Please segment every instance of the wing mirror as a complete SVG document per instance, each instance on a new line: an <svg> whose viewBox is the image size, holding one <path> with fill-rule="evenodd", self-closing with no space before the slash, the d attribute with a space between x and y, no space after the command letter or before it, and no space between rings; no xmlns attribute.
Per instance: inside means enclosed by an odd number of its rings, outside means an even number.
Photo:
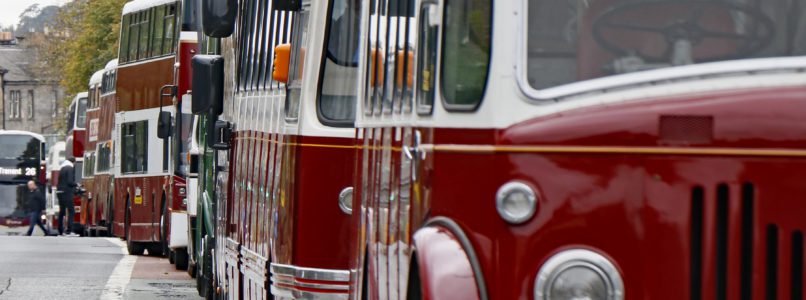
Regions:
<svg viewBox="0 0 806 300"><path fill-rule="evenodd" d="M194 84L192 90L193 99L191 109L194 114L201 114L211 109L214 116L220 115L223 110L224 69L224 61L223 57L216 55L196 55L192 58L193 80Z"/></svg>
<svg viewBox="0 0 806 300"><path fill-rule="evenodd" d="M233 33L238 9L238 4L237 0L202 0L202 27L205 34L211 37L218 38L224 38L229 36Z"/></svg>
<svg viewBox="0 0 806 300"><path fill-rule="evenodd" d="M212 139L208 139L208 146L213 149L218 150L228 150L230 147L229 143L232 133L232 128L229 122L221 120L217 120L213 127L214 133L213 131Z"/></svg>
<svg viewBox="0 0 806 300"><path fill-rule="evenodd" d="M171 133L171 114L168 110L159 112L158 123L157 134L158 138L163 139L170 137Z"/></svg>

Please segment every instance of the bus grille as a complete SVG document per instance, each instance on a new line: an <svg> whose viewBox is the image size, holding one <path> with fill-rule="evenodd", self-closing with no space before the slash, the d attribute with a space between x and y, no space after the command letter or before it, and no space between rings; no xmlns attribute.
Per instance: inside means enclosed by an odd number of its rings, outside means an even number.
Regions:
<svg viewBox="0 0 806 300"><path fill-rule="evenodd" d="M756 187L751 183L745 183L735 189L727 184L718 184L714 190L695 186L691 192L690 257L690 300L713 299L719 300L732 299L753 300L755 295L769 300L780 299L803 300L803 290L804 244L802 228L787 231L774 222L762 221L758 213L761 203L756 197ZM705 193L710 191L714 193L713 198ZM784 292L790 297L781 297ZM778 212L788 214L794 212Z"/></svg>

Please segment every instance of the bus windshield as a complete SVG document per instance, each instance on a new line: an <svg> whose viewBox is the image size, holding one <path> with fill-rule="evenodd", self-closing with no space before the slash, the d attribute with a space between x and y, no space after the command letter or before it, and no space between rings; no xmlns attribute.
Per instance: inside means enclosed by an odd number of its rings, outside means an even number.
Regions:
<svg viewBox="0 0 806 300"><path fill-rule="evenodd" d="M24 218L25 216L23 198L23 191L24 185L18 184L0 183L0 218Z"/></svg>
<svg viewBox="0 0 806 300"><path fill-rule="evenodd" d="M40 151L41 144L39 140L33 137L24 135L0 135L0 154L0 159L27 160L39 160L41 155Z"/></svg>
<svg viewBox="0 0 806 300"><path fill-rule="evenodd" d="M526 68L526 75L531 88L542 89L585 80L621 74L711 62L743 59L806 55L806 6L795 0L735 0L713 1L673 0L575 0L566 1L537 0L528 2Z"/></svg>

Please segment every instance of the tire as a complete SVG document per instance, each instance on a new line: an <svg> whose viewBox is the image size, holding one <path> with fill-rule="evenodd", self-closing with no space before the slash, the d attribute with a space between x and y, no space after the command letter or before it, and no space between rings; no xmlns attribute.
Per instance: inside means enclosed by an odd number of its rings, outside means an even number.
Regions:
<svg viewBox="0 0 806 300"><path fill-rule="evenodd" d="M160 243L149 243L147 247L146 247L148 251L148 256L162 256L165 254L161 251L163 251L162 246Z"/></svg>
<svg viewBox="0 0 806 300"><path fill-rule="evenodd" d="M174 251L169 251L168 255L168 259L170 264L175 264L175 260L176 252Z"/></svg>
<svg viewBox="0 0 806 300"><path fill-rule="evenodd" d="M195 279L196 277L197 279L197 264L193 263L189 263L187 268L187 272L190 277Z"/></svg>
<svg viewBox="0 0 806 300"><path fill-rule="evenodd" d="M187 270L188 268L189 256L186 250L180 249L178 250L173 252L175 257L175 266L176 270Z"/></svg>
<svg viewBox="0 0 806 300"><path fill-rule="evenodd" d="M161 217L160 240L159 244L161 248L163 254L169 255L171 253L171 249L169 249L168 240L167 241L168 231L167 226L169 221L167 213L167 203L166 198L163 192L162 200Z"/></svg>
<svg viewBox="0 0 806 300"><path fill-rule="evenodd" d="M131 213L129 209L127 209L125 217L125 232L127 248L129 255L143 255L145 248L143 244L139 242L134 242L131 234L131 219L130 215Z"/></svg>
<svg viewBox="0 0 806 300"><path fill-rule="evenodd" d="M111 195L108 198L108 204L107 215L106 232L106 236L109 237L113 237L114 235L113 228L114 230L114 214L113 199Z"/></svg>

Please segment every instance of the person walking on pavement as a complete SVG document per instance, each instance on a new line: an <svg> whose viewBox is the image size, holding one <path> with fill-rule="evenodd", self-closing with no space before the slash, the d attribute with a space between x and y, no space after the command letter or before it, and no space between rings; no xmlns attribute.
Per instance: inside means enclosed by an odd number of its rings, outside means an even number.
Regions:
<svg viewBox="0 0 806 300"><path fill-rule="evenodd" d="M40 227L46 237L49 233L45 226L41 223L41 214L46 208L46 202L43 191L39 189L35 182L32 180L27 183L28 190L25 194L25 208L29 215L29 220L30 224L27 232L27 236L31 236L36 226Z"/></svg>
<svg viewBox="0 0 806 300"><path fill-rule="evenodd" d="M77 234L71 232L72 230L75 211L73 200L74 190L77 186L75 179L73 163L75 162L75 158L70 157L62 163L59 173L57 189L58 200L60 205L58 220L58 230L60 235L65 234L64 223L65 212L68 212L66 235L71 236L77 236Z"/></svg>

